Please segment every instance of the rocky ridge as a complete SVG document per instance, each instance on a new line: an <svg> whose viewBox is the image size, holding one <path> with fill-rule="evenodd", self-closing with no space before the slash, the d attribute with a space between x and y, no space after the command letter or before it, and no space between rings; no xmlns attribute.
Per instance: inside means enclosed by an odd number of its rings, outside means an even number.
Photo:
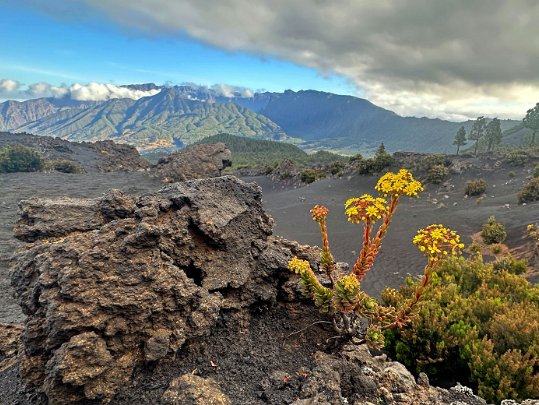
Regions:
<svg viewBox="0 0 539 405"><path fill-rule="evenodd" d="M0 133L0 147L10 144L19 144L36 150L42 154L45 159L50 160L64 160L71 161L80 166L83 172L92 173L115 172L122 172L144 170L149 169L149 164L146 160L142 158L134 147L130 145L116 143L110 140L98 141L93 143L87 142L71 142L58 138L43 136L36 136L22 133L18 134L8 133Z"/></svg>

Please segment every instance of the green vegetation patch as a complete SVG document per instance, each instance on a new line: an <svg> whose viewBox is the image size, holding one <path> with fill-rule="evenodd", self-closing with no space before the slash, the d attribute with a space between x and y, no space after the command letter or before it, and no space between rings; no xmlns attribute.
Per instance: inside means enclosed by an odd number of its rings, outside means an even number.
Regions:
<svg viewBox="0 0 539 405"><path fill-rule="evenodd" d="M33 172L42 170L45 163L40 153L30 148L17 144L12 145L7 145L1 148L0 149L0 173L27 172Z"/></svg>
<svg viewBox="0 0 539 405"><path fill-rule="evenodd" d="M502 263L484 263L479 255L472 259L452 258L443 262L433 271L430 286L424 294L417 317L406 328L386 330L386 347L394 358L417 372L425 371L434 379L458 375L461 382L477 389L479 395L489 402L499 403L503 399L510 398L518 401L539 397L539 309L539 286L530 284L527 280L513 273L521 273L523 263L515 263L510 259ZM406 284L397 291L393 289L385 289L381 295L387 304L399 307L404 305L409 296L420 283L409 278Z"/></svg>

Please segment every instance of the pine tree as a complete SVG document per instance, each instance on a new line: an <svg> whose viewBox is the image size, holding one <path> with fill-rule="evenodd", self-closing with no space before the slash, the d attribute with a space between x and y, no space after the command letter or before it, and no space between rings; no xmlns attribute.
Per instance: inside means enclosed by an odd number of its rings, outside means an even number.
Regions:
<svg viewBox="0 0 539 405"><path fill-rule="evenodd" d="M531 146L534 146L535 142L536 133L539 129L539 103L537 103L535 107L527 111L527 113L523 120L523 123L525 127L532 130L532 135Z"/></svg>
<svg viewBox="0 0 539 405"><path fill-rule="evenodd" d="M468 139L476 141L475 142L475 147L474 154L477 155L478 142L484 135L486 125L486 121L484 117L480 115L473 124L472 128L468 136Z"/></svg>
<svg viewBox="0 0 539 405"><path fill-rule="evenodd" d="M487 151L490 152L493 146L501 143L502 137L502 132L500 124L500 120L498 118L494 118L486 125L485 136L487 143Z"/></svg>
<svg viewBox="0 0 539 405"><path fill-rule="evenodd" d="M464 127L465 126L461 126L457 132L454 140L453 145L457 145L457 150L456 154L458 155L459 153L460 147L466 145L466 131Z"/></svg>

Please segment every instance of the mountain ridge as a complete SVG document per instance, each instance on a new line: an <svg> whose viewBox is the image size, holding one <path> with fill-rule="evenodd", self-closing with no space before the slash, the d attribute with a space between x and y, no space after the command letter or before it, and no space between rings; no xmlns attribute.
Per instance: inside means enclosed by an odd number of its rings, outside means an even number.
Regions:
<svg viewBox="0 0 539 405"><path fill-rule="evenodd" d="M196 142L203 138L221 133L265 139L290 140L309 151L327 149L350 153L372 153L382 141L389 151L404 150L435 153L451 153L454 149L452 143L456 132L461 125L470 130L473 121L455 122L423 117L404 117L376 105L365 99L347 95L339 95L315 90L287 91L281 93L263 92L247 97L238 92L231 92L226 95L214 89L191 85L161 87L152 83L125 85L131 89L148 90L160 89L160 93L138 99L113 99L102 102L85 102L56 99L38 99L21 102L8 101L0 104L0 129L29 132L39 135L58 136L66 139L87 141L110 139L135 145L141 150L161 148L174 148ZM502 120L502 130L512 129L520 121Z"/></svg>

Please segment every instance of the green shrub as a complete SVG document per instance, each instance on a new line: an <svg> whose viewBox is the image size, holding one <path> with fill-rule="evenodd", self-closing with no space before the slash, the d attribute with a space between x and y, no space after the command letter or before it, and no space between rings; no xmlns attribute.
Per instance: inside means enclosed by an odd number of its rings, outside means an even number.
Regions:
<svg viewBox="0 0 539 405"><path fill-rule="evenodd" d="M52 160L46 162L46 168L49 170L56 171L64 173L82 173L82 169L75 161L60 159L62 160Z"/></svg>
<svg viewBox="0 0 539 405"><path fill-rule="evenodd" d="M501 246L498 242L497 244L494 244L491 248L491 252L494 254L499 254L501 251Z"/></svg>
<svg viewBox="0 0 539 405"><path fill-rule="evenodd" d="M467 181L465 188L465 195L472 196L476 196L484 194L486 190L487 186L487 182L483 179L476 179L478 180L473 180Z"/></svg>
<svg viewBox="0 0 539 405"><path fill-rule="evenodd" d="M519 204L537 201L539 201L539 176L529 181L518 194L518 202Z"/></svg>
<svg viewBox="0 0 539 405"><path fill-rule="evenodd" d="M514 178L516 175L517 174L513 171L511 171L508 173L508 177L510 178Z"/></svg>
<svg viewBox="0 0 539 405"><path fill-rule="evenodd" d="M445 166L441 165L435 165L430 168L430 169L427 176L429 182L433 183L434 184L439 184L445 179L448 174L448 170Z"/></svg>
<svg viewBox="0 0 539 405"><path fill-rule="evenodd" d="M488 218L488 223L483 225L481 233L481 236L484 242L489 245L503 242L507 236L504 225L497 222L494 216Z"/></svg>
<svg viewBox="0 0 539 405"><path fill-rule="evenodd" d="M326 176L325 173L319 170L313 169L307 168L309 169L304 169L301 173L301 181L305 183L309 184L317 180Z"/></svg>
<svg viewBox="0 0 539 405"><path fill-rule="evenodd" d="M7 145L1 148L0 149L0 173L25 172L32 172L41 170L44 166L44 161L41 155L36 151L30 148L17 144L12 145Z"/></svg>
<svg viewBox="0 0 539 405"><path fill-rule="evenodd" d="M432 274L431 284L420 306L418 315L408 327L386 331L386 346L392 356L417 372L424 371L433 379L459 375L460 381L477 387L478 394L490 402L499 402L503 399L510 398L520 401L526 398L538 398L539 391L539 286L532 285L523 278L502 269L495 270L493 264L485 264L479 256L469 261L463 258L449 259L441 263ZM382 297L387 304L397 306L402 305L419 284L407 278L407 283L398 291L391 289L383 290Z"/></svg>
<svg viewBox="0 0 539 405"><path fill-rule="evenodd" d="M528 268L528 263L525 259L521 260L517 260L511 255L510 255L498 260L493 263L493 269L496 271L506 271L509 273L518 275L522 274L526 272Z"/></svg>
<svg viewBox="0 0 539 405"><path fill-rule="evenodd" d="M510 152L505 156L508 163L513 166L523 166L529 161L530 157L529 153L525 151L519 150Z"/></svg>
<svg viewBox="0 0 539 405"><path fill-rule="evenodd" d="M337 161L338 162L333 162L329 167L329 172L332 174L330 175L338 176L342 176L345 165L343 162Z"/></svg>
<svg viewBox="0 0 539 405"><path fill-rule="evenodd" d="M539 164L537 164L534 169L533 177L534 176L536 178L538 178L539 176Z"/></svg>

